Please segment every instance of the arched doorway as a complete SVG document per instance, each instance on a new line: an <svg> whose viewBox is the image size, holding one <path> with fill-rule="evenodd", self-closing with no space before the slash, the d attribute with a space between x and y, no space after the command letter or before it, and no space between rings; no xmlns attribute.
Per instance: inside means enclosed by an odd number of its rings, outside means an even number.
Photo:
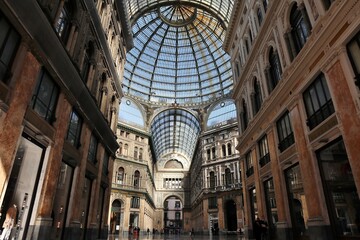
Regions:
<svg viewBox="0 0 360 240"><path fill-rule="evenodd" d="M121 204L120 200L117 199L113 201L111 208L110 225L110 233L114 234L119 233L120 228L121 210Z"/></svg>
<svg viewBox="0 0 360 240"><path fill-rule="evenodd" d="M164 202L164 232L170 234L176 234L180 233L183 226L183 205L181 199L175 196L171 196L173 197L168 197Z"/></svg>
<svg viewBox="0 0 360 240"><path fill-rule="evenodd" d="M226 226L228 231L237 231L237 215L236 202L235 204L234 200L228 200L225 205L226 219Z"/></svg>

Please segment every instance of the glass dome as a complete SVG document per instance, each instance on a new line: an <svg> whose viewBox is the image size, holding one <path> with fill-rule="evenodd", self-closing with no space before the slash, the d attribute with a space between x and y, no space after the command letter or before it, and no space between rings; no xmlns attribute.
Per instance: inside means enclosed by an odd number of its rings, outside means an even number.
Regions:
<svg viewBox="0 0 360 240"><path fill-rule="evenodd" d="M125 66L123 85L123 92L141 101L156 105L170 105L175 103L185 106L195 106L203 104L207 104L230 94L233 87L233 83L230 58L221 47L226 33L223 21L213 15L213 11L205 8L196 8L196 5L183 5L176 1L169 5L159 5L144 13L139 16L133 26L134 46L127 54L127 62Z"/></svg>

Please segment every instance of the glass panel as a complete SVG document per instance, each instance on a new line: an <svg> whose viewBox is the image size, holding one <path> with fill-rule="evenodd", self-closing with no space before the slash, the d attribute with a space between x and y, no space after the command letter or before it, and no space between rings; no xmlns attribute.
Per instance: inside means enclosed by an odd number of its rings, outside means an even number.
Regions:
<svg viewBox="0 0 360 240"><path fill-rule="evenodd" d="M207 127L214 127L219 125L220 124L225 124L233 120L235 121L237 116L236 107L233 101L224 101L219 103L213 108L213 109L210 114L207 121Z"/></svg>
<svg viewBox="0 0 360 240"><path fill-rule="evenodd" d="M299 165L298 164L290 168L285 171L285 177L287 185L288 191L289 206L291 215L292 224L293 228L292 227L294 237L297 239L306 234L307 224L306 226L308 213L307 212L306 199L304 191L302 182L302 178Z"/></svg>
<svg viewBox="0 0 360 240"><path fill-rule="evenodd" d="M63 231L66 224L65 222L66 220L68 208L70 193L74 169L70 166L63 162L62 162L57 186L56 191L52 213L53 224L52 225L53 230L51 239L63 239Z"/></svg>
<svg viewBox="0 0 360 240"><path fill-rule="evenodd" d="M278 221L277 206L276 207L275 191L274 186L273 179L270 179L264 182L265 199L266 201L267 219L270 239L275 237L276 229L276 225Z"/></svg>
<svg viewBox="0 0 360 240"><path fill-rule="evenodd" d="M153 137L153 141L155 148L155 152L158 158L163 155L170 152L176 152L185 154L191 160L195 149L196 143L200 129L200 125L197 119L193 115L186 111L178 109L171 109L162 112L157 115L154 119L151 125L151 132Z"/></svg>
<svg viewBox="0 0 360 240"><path fill-rule="evenodd" d="M334 142L317 152L317 156L319 163L325 188L324 188L326 197L328 204L328 209L332 224L334 226L333 230L337 236L360 236L360 229L359 225L360 217L360 203L347 154L343 140L341 139Z"/></svg>
<svg viewBox="0 0 360 240"><path fill-rule="evenodd" d="M37 192L38 183L42 166L44 153L44 148L34 142L30 141L25 137L21 137L15 158L14 163L9 180L3 202L1 208L1 216L6 216L7 210L12 215L18 216L13 218L13 225L9 228L4 228L3 231L4 236L6 233L10 234L9 239L26 239L27 234L29 227L30 218L35 217L32 212L35 199ZM3 226L4 217L0 221L1 226Z"/></svg>
<svg viewBox="0 0 360 240"><path fill-rule="evenodd" d="M186 1L179 5L165 5L156 7L145 15L141 16L134 24L133 29L135 46L128 54L123 83L123 91L127 94L135 96L144 101L150 101L156 104L171 104L175 103L186 104L198 104L204 101L209 101L228 93L232 88L232 74L230 58L221 48L226 32L219 20L204 9L196 8L192 5L186 5ZM135 4L129 9L136 12L141 10L140 4ZM225 5L229 8L233 5L232 1L226 1L219 5ZM160 3L151 1L147 7ZM206 6L211 5L209 2Z"/></svg>

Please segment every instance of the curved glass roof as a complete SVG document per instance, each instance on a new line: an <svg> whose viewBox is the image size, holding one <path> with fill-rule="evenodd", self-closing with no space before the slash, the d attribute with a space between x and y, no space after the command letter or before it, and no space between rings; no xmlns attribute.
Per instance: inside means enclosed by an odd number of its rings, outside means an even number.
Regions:
<svg viewBox="0 0 360 240"><path fill-rule="evenodd" d="M168 154L177 153L182 155L186 157L191 161L193 156L196 145L197 140L200 132L200 125L196 117L189 112L181 109L170 109L162 112L155 116L152 122L151 127L151 131L156 157L158 160L167 155Z"/></svg>
<svg viewBox="0 0 360 240"><path fill-rule="evenodd" d="M221 21L224 28L227 28L230 20L232 9L234 4L234 0L182 0L181 4L191 5L195 7L200 8L206 9L210 12L215 16L219 17L220 21ZM162 5L179 4L180 0L127 0L127 12L129 13L129 17L131 21L136 21L139 16L148 11L148 9L152 9Z"/></svg>
<svg viewBox="0 0 360 240"><path fill-rule="evenodd" d="M119 110L119 121L133 125L137 126L144 127L144 119L141 111L139 108L131 99L124 97L121 102Z"/></svg>
<svg viewBox="0 0 360 240"><path fill-rule="evenodd" d="M229 121L236 120L237 118L236 106L233 101L234 100L224 100L215 105L216 106L212 109L207 121L207 127L212 127L219 126L219 124L225 124L229 122Z"/></svg>
<svg viewBox="0 0 360 240"><path fill-rule="evenodd" d="M226 34L223 22L227 22L231 13L232 1L180 1L153 1L138 1L129 1L130 12L132 17L138 13L142 13L137 19L133 26L134 46L127 54L127 60L124 73L123 88L124 93L144 102L156 105L169 105L176 103L186 106L193 106L211 102L231 93L233 85L230 57L222 50L222 44ZM221 18L212 15L215 11ZM149 12L142 12L149 8ZM171 3L173 5L164 5Z"/></svg>

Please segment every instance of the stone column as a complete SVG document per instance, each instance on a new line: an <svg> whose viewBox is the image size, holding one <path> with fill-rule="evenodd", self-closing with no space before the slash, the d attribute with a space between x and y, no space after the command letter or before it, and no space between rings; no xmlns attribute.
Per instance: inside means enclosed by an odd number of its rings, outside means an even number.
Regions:
<svg viewBox="0 0 360 240"><path fill-rule="evenodd" d="M218 222L220 231L224 231L225 230L224 209L223 203L223 199L222 197L218 197L217 199L218 211Z"/></svg>
<svg viewBox="0 0 360 240"><path fill-rule="evenodd" d="M357 190L358 195L360 198L360 160L359 162L360 150L359 146L360 138L360 124L359 111L353 97L352 93L348 84L349 82L353 82L355 80L348 81L345 76L344 71L339 61L337 61L327 70L326 74L328 79L327 83L331 92L333 102L339 122L341 126L342 135L351 168L352 173L355 183ZM343 52L346 54L346 51Z"/></svg>
<svg viewBox="0 0 360 240"><path fill-rule="evenodd" d="M270 71L270 65L267 65L264 71L265 72L266 80L267 87L269 95L273 90L274 88L272 81L272 77Z"/></svg>
<svg viewBox="0 0 360 240"><path fill-rule="evenodd" d="M256 197L257 205L258 215L262 220L266 214L266 211L264 202L261 200L264 199L263 188L263 183L260 177L260 167L257 156L258 156L256 149L256 147L254 147L251 152L252 157L253 161L254 175L255 186L256 192Z"/></svg>
<svg viewBox="0 0 360 240"><path fill-rule="evenodd" d="M209 228L209 220L208 205L209 205L208 202L208 198L207 198L203 200L203 229L205 235L206 233L206 229L208 232Z"/></svg>
<svg viewBox="0 0 360 240"><path fill-rule="evenodd" d="M248 189L246 181L246 172L245 161L245 157L242 157L242 159L240 159L240 164L242 175L241 173L242 190L243 200L244 220L245 220L243 224L244 224L245 234L247 237L252 236L252 228L251 213L249 199ZM250 228L250 233L249 231Z"/></svg>
<svg viewBox="0 0 360 240"><path fill-rule="evenodd" d="M80 148L81 155L81 159L77 162L80 164L75 168L74 174L74 178L72 188L73 188L71 193L68 212L69 218L69 225L65 227L69 228L65 237L69 237L69 239L75 239L69 236L74 236L80 238L82 229L80 227L80 222L82 211L83 206L81 206L81 200L83 197L83 193L85 181L85 174L87 162L87 154L89 150L90 139L91 135L91 131L85 122L84 124L81 139L82 144Z"/></svg>
<svg viewBox="0 0 360 240"><path fill-rule="evenodd" d="M277 227L277 236L281 239L287 239L291 237L286 235L288 224L287 225L288 220L286 214L286 204L285 199L287 199L286 192L284 192L285 187L282 179L282 175L283 173L279 161L277 154L277 142L275 138L274 126L267 132L268 145L271 160L270 162L271 166L271 170L273 178L275 194L275 198L276 202L278 218ZM269 220L270 216L267 216Z"/></svg>
<svg viewBox="0 0 360 240"><path fill-rule="evenodd" d="M285 34L285 37L284 35L287 44L290 57L291 60L293 60L296 56L298 52L297 51L294 43L292 33L290 28Z"/></svg>
<svg viewBox="0 0 360 240"><path fill-rule="evenodd" d="M70 115L72 107L68 101L63 93L61 93L58 100L56 118L56 122L54 123L55 131L54 142L49 154L49 157L39 204L38 213L34 232L35 238L41 239L45 239L50 238L50 234L52 226L52 221L51 214L53 209L54 197L56 193L58 180L61 168L62 160L62 152L65 138L67 133Z"/></svg>
<svg viewBox="0 0 360 240"><path fill-rule="evenodd" d="M241 195L237 195L236 198L236 208L237 214L236 212L237 220L237 228L238 230L242 228L243 228L244 223L243 222L243 216L242 211L243 213L243 208L242 204L243 204L241 200Z"/></svg>
<svg viewBox="0 0 360 240"><path fill-rule="evenodd" d="M297 155L299 160L299 165L302 177L303 185L306 201L308 216L309 218L307 222L308 230L308 234L312 236L322 236L321 229L325 225L322 213L323 205L324 201L321 201L320 196L323 191L318 184L314 184L314 176L318 176L318 171L316 171L317 166L315 158L314 160L311 151L311 146L307 140L307 136L305 133L304 125L305 120L301 114L300 110L299 101L302 99L298 99L293 105L289 107L291 123L292 123L293 131L295 139L295 143L297 151Z"/></svg>
<svg viewBox="0 0 360 240"><path fill-rule="evenodd" d="M8 108L4 117L0 117L0 157L1 163L0 178L1 202L5 194L5 190L7 185L7 181L10 176L14 160L14 156L16 153L17 145L18 141L21 136L23 128L23 122L26 111L32 96L33 90L35 86L40 69L40 65L36 59L31 53L27 51L26 47L23 45L19 48L18 59L14 64L17 64L13 77L13 87L8 100Z"/></svg>

